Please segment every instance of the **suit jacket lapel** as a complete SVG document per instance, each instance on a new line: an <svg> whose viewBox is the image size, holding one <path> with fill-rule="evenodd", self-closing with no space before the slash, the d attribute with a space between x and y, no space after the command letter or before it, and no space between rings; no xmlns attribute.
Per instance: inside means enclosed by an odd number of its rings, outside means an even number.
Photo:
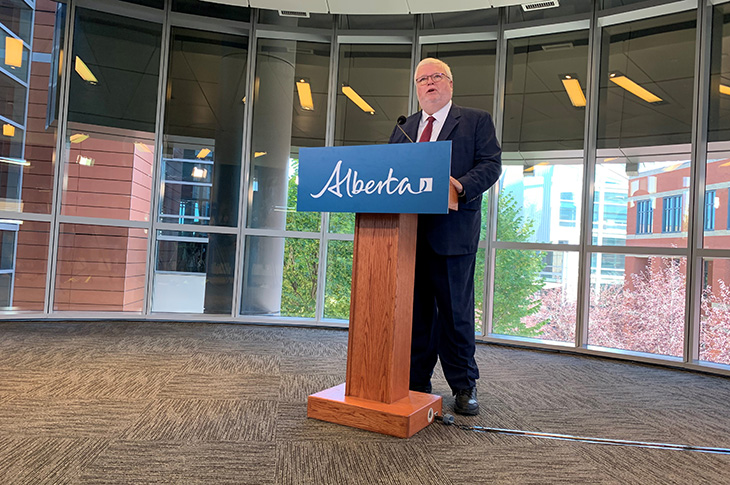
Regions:
<svg viewBox="0 0 730 485"><path fill-rule="evenodd" d="M448 140L451 134L459 122L460 114L460 108L457 106L452 104L452 106L437 139L439 141Z"/></svg>
<svg viewBox="0 0 730 485"><path fill-rule="evenodd" d="M404 130L413 141L417 142L418 129L421 117L421 111L418 111L417 113L409 117L407 121L403 126Z"/></svg>

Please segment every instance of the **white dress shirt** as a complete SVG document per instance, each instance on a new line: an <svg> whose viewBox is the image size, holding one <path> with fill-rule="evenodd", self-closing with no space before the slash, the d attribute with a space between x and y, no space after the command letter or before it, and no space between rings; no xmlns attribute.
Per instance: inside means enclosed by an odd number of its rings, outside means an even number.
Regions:
<svg viewBox="0 0 730 485"><path fill-rule="evenodd" d="M437 140L452 105L450 100L446 105L432 115L429 115L422 110L422 117L420 121L416 140L420 140L420 137L427 123L428 116L433 116L435 119L433 123L431 137L429 141L435 141Z"/></svg>

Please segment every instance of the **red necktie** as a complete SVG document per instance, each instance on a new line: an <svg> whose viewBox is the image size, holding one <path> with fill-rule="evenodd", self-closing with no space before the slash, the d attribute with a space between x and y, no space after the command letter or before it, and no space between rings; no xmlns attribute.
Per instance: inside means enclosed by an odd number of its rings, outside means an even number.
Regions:
<svg viewBox="0 0 730 485"><path fill-rule="evenodd" d="M419 139L419 142L429 142L431 138L432 133L433 123L436 119L432 116L427 117L427 123Z"/></svg>

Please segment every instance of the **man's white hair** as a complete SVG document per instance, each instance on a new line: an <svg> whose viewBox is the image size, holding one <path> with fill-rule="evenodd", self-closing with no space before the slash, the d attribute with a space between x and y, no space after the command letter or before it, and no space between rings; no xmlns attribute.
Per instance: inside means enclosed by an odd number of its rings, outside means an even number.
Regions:
<svg viewBox="0 0 730 485"><path fill-rule="evenodd" d="M423 65L430 64L438 64L451 81L453 81L453 76L450 67L445 62L441 60L436 58L429 57L421 60L417 66L415 72L418 73L418 69ZM414 74L414 82L416 78Z"/></svg>

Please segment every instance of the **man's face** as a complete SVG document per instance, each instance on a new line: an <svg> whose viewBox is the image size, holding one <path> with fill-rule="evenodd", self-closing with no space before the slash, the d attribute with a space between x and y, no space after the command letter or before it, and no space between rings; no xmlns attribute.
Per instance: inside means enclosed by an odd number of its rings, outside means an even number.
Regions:
<svg viewBox="0 0 730 485"><path fill-rule="evenodd" d="M416 83L417 87L417 95L420 105L425 112L430 115L434 113L443 107L451 100L453 91L453 82L444 75L440 82L435 82L430 77L425 83L421 84ZM428 63L420 66L416 73L415 79L417 80L422 77L437 74L444 74L444 69L440 64L434 63Z"/></svg>

